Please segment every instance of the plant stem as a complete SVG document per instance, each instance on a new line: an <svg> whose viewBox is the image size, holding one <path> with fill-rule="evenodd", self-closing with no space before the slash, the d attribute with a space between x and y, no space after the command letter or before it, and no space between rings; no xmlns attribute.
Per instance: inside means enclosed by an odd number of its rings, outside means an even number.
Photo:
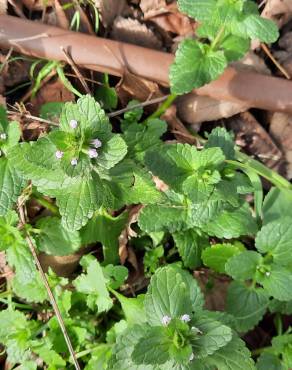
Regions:
<svg viewBox="0 0 292 370"><path fill-rule="evenodd" d="M222 26L215 38L212 42L210 48L212 50L214 50L219 42L220 42L220 40L224 31L224 26Z"/></svg>
<svg viewBox="0 0 292 370"><path fill-rule="evenodd" d="M268 347L264 347L256 349L251 352L252 354L252 356L257 356L261 354L265 351L267 351L273 348L270 346Z"/></svg>
<svg viewBox="0 0 292 370"><path fill-rule="evenodd" d="M167 109L171 106L173 102L177 97L177 95L175 94L170 94L164 102L160 105L158 109L147 118L144 122L146 122L152 119L158 118L165 113Z"/></svg>
<svg viewBox="0 0 292 370"><path fill-rule="evenodd" d="M13 306L16 307L23 309L33 310L34 308L30 305L23 304L15 302L13 302ZM8 303L6 299L0 298L0 302L8 306Z"/></svg>
<svg viewBox="0 0 292 370"><path fill-rule="evenodd" d="M49 210L55 215L59 215L59 212L58 207L43 197L36 193L34 193L33 196L34 199L41 205Z"/></svg>
<svg viewBox="0 0 292 370"><path fill-rule="evenodd" d="M236 167L246 170L252 170L267 180L274 185L279 188L283 188L292 190L292 186L288 180L287 180L276 172L270 169L261 163L257 161L243 153L236 151L236 159L239 161L227 160L225 162L232 164Z"/></svg>

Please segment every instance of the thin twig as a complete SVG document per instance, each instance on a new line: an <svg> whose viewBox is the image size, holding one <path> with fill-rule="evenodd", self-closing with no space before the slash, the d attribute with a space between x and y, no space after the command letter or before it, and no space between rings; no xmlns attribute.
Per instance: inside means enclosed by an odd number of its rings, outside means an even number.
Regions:
<svg viewBox="0 0 292 370"><path fill-rule="evenodd" d="M134 109L143 107L158 103L159 103L166 100L169 96L170 95L166 95L161 97L152 99L132 106L128 107L125 108L108 114L109 117L114 117L124 113L130 111Z"/></svg>
<svg viewBox="0 0 292 370"><path fill-rule="evenodd" d="M23 38L9 39L9 42L13 44L14 43L24 42L38 39L42 38L46 38L50 36L46 33L42 33L40 34L29 37Z"/></svg>
<svg viewBox="0 0 292 370"><path fill-rule="evenodd" d="M65 340L70 354L71 356L76 370L81 370L69 336L66 328L61 314L57 303L50 287L46 276L37 255L35 247L30 235L29 231L25 229L26 220L25 213L25 209L23 204L19 204L18 211L19 211L20 221L22 225L26 235L25 237L39 272L42 280L47 291L48 296L55 314L57 318L59 324Z"/></svg>
<svg viewBox="0 0 292 370"><path fill-rule="evenodd" d="M39 117L33 116L28 113L24 113L11 110L7 110L7 113L11 115L15 115L16 114L18 115L34 121L38 121L38 122L47 124L55 126L59 126L59 124L49 120L44 119Z"/></svg>
<svg viewBox="0 0 292 370"><path fill-rule="evenodd" d="M10 47L10 48L2 64L1 65L0 69L0 73L3 71L8 62L11 55L13 51L13 47Z"/></svg>
<svg viewBox="0 0 292 370"><path fill-rule="evenodd" d="M67 50L65 50L65 48L61 46L61 49L65 56L69 65L71 66L83 87L87 94L92 95L92 94L85 80L79 70L76 64Z"/></svg>
<svg viewBox="0 0 292 370"><path fill-rule="evenodd" d="M83 76L83 79L86 81L90 82L94 84L101 85L102 85L104 84L91 78L88 78ZM72 77L76 78L77 77L76 74L68 73L67 72L63 74L65 74L65 76Z"/></svg>
<svg viewBox="0 0 292 370"><path fill-rule="evenodd" d="M288 72L286 71L284 67L280 65L280 64L274 57L267 46L265 44L261 43L261 47L263 50L265 52L275 65L282 73L287 79L291 79L291 78Z"/></svg>

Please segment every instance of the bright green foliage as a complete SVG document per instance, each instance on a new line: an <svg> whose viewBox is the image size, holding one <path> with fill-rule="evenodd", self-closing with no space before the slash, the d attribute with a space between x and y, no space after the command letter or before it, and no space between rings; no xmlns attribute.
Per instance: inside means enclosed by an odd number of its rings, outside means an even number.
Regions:
<svg viewBox="0 0 292 370"><path fill-rule="evenodd" d="M268 43L276 41L279 35L276 24L267 19L260 17L256 4L249 0L179 0L178 3L180 10L201 23L196 32L198 37L205 41L190 39L186 39L181 42L176 53L175 61L170 69L170 77L172 92L178 94L182 94L204 85L216 79L223 73L229 62L242 58L248 50L251 40L256 39Z"/></svg>
<svg viewBox="0 0 292 370"><path fill-rule="evenodd" d="M5 110L0 106L1 109L0 114L0 216L4 216L8 210L12 208L17 200L25 183L22 178L16 170L13 161L10 161L8 155L10 150L17 145L21 135L21 131L18 123L14 121L9 123L8 122Z"/></svg>
<svg viewBox="0 0 292 370"><path fill-rule="evenodd" d="M147 324L134 326L128 329L119 336L113 351L113 356L110 363L110 369L168 369L212 369L216 361L223 361L225 369L236 370L243 369L243 363L248 370L254 368L248 351L234 334L230 328L208 316L208 311L202 311L201 305L195 305L201 299L193 294L200 294L194 279L186 272L175 266L170 265L158 270L151 280L145 300L145 307L147 319Z"/></svg>
<svg viewBox="0 0 292 370"><path fill-rule="evenodd" d="M246 251L234 256L228 260L225 266L226 272L236 280L239 281L251 280L258 283L263 286L267 294L280 301L288 301L292 299L292 295L290 285L292 282L291 259L289 249L291 246L291 240L290 219L285 217L264 226L258 233L255 241L255 245L258 251Z"/></svg>
<svg viewBox="0 0 292 370"><path fill-rule="evenodd" d="M104 211L105 212L96 213L93 217L87 224L87 225L80 230L81 240L83 245L91 244L97 242L102 243L103 247L104 259L104 263L117 263L119 260L119 256L118 252L119 244L118 239L122 232L125 228L127 223L128 218L128 214L126 211L117 217L113 217L108 214Z"/></svg>
<svg viewBox="0 0 292 370"><path fill-rule="evenodd" d="M161 245L154 248L150 248L146 251L143 259L143 263L146 276L148 276L155 273L156 269L158 268L160 264L160 260L164 255L164 249L162 245Z"/></svg>
<svg viewBox="0 0 292 370"><path fill-rule="evenodd" d="M252 329L263 317L267 309L269 300L268 301L268 296L262 288L258 288L248 287L243 283L238 282L234 281L236 282L232 282L228 289L227 299L226 304L226 311L234 316L236 320L235 325L237 332L245 332Z"/></svg>
<svg viewBox="0 0 292 370"><path fill-rule="evenodd" d="M272 339L272 347L263 352L258 361L257 366L257 370L263 370L267 367L272 370L287 370L291 368L292 364L292 343L291 326L285 334L277 336Z"/></svg>
<svg viewBox="0 0 292 370"><path fill-rule="evenodd" d="M62 256L72 254L80 248L81 244L81 240L78 231L70 231L63 227L59 218L55 217L44 217L39 220L36 225L40 232L35 235L35 239L39 250L48 254L58 256Z"/></svg>
<svg viewBox="0 0 292 370"><path fill-rule="evenodd" d="M140 212L139 224L142 229L147 232L167 231L174 233L199 228L207 234L229 239L243 235L254 235L258 228L247 203L243 201L240 194L250 188L244 174L240 175L225 163L224 151L228 157L232 156L234 144L226 131L218 131L210 135L210 139L203 150L199 151L195 148L187 144L175 144L165 145L164 150L154 149L146 153L145 162L151 172L169 186L169 190L165 191L159 203L148 205ZM195 248L184 252L182 247L181 251L185 261L188 253L193 253L192 258L196 258L196 261L186 263L199 264L198 258L200 253L195 257ZM214 147L215 143L220 147Z"/></svg>
<svg viewBox="0 0 292 370"><path fill-rule="evenodd" d="M31 302L43 302L47 297L46 291L41 281L28 246L21 233L17 228L18 218L17 214L13 211L9 211L6 217L0 217L0 250L5 250L8 263L14 269L15 274L12 280L12 288L15 294L20 297Z"/></svg>
<svg viewBox="0 0 292 370"><path fill-rule="evenodd" d="M179 232L174 233L173 236L175 243L185 267L193 269L201 265L201 256L202 252L208 245L208 238L204 235L200 235L194 230L190 229L185 231Z"/></svg>
<svg viewBox="0 0 292 370"><path fill-rule="evenodd" d="M210 247L205 249L202 254L202 259L204 264L212 269L217 272L221 273L225 273L225 265L228 260L232 257L242 252L242 246L238 245L235 245L227 243L221 244L215 244Z"/></svg>
<svg viewBox="0 0 292 370"><path fill-rule="evenodd" d="M269 192L265 198L263 206L263 220L265 224L277 220L284 215L287 217L292 218L291 206L292 202L292 191L289 189L284 189L272 188Z"/></svg>
<svg viewBox="0 0 292 370"><path fill-rule="evenodd" d="M74 284L77 290L78 291L87 295L86 301L89 308L98 312L108 311L112 307L113 303L108 290L108 287L115 289L119 287L123 283L127 276L127 271L126 267L109 265L103 268L92 256L84 256L81 262L86 270L86 273L82 274L75 279Z"/></svg>

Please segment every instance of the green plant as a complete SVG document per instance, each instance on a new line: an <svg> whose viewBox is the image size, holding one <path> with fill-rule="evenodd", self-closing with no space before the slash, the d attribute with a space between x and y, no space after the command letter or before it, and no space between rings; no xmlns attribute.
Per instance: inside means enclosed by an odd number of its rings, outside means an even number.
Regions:
<svg viewBox="0 0 292 370"><path fill-rule="evenodd" d="M216 79L222 74L229 63L240 59L248 52L250 45L250 41L256 39L268 43L276 41L279 35L277 27L272 21L260 17L257 6L253 1L247 0L178 0L179 9L184 13L199 22L199 26L196 30L196 39L186 39L181 42L176 53L175 61L170 70L170 77L172 92L176 94L183 94L208 83Z"/></svg>

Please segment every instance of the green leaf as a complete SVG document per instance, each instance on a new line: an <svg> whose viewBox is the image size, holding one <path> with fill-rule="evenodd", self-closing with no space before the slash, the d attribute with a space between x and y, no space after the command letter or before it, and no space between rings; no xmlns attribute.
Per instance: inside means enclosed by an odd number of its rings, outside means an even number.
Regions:
<svg viewBox="0 0 292 370"><path fill-rule="evenodd" d="M56 121L58 120L61 114L62 109L64 105L64 102L48 102L44 104L43 104L40 109L40 117L47 120Z"/></svg>
<svg viewBox="0 0 292 370"><path fill-rule="evenodd" d="M267 43L271 43L276 41L279 37L279 33L277 25L272 21L255 14L251 14L243 20L243 24L246 28L247 35L252 39L258 39L263 42Z"/></svg>
<svg viewBox="0 0 292 370"><path fill-rule="evenodd" d="M116 292L114 294L119 301L121 305L123 311L127 322L129 325L140 324L146 323L146 315L144 305L145 295L143 294L138 295L136 298L128 298Z"/></svg>
<svg viewBox="0 0 292 370"><path fill-rule="evenodd" d="M2 148L3 149L6 154L8 150L9 149L17 145L20 139L21 135L21 130L18 122L17 121L13 121L11 122L10 122L6 130L7 136L7 138Z"/></svg>
<svg viewBox="0 0 292 370"><path fill-rule="evenodd" d="M220 45L224 50L224 52L226 59L230 62L239 60L244 57L250 48L250 42L248 39L232 35L230 35L226 37Z"/></svg>
<svg viewBox="0 0 292 370"><path fill-rule="evenodd" d="M161 192L156 189L154 182L149 172L132 161L127 159L120 163L108 172L112 180L107 183L114 197L114 201L115 209L121 208L125 205L136 204L140 203L145 205L146 204L156 203L160 201L162 197Z"/></svg>
<svg viewBox="0 0 292 370"><path fill-rule="evenodd" d="M201 265L201 254L203 250L209 244L208 239L205 235L200 235L194 230L190 229L188 230L174 233L173 236L175 243L183 262L185 267L193 269Z"/></svg>
<svg viewBox="0 0 292 370"><path fill-rule="evenodd" d="M0 217L0 251L3 251L7 249L11 246L21 244L23 243L23 239L21 234L17 227L16 227L19 220L18 217L17 213L14 211L8 211L5 217Z"/></svg>
<svg viewBox="0 0 292 370"><path fill-rule="evenodd" d="M254 251L245 251L241 253L230 258L225 265L225 269L226 273L236 280L245 280L254 278L257 270L257 266L261 264L263 260L262 256L258 253Z"/></svg>
<svg viewBox="0 0 292 370"><path fill-rule="evenodd" d="M282 302L278 300L274 299L272 300L271 300L269 305L269 309L272 313L276 313L276 312L280 313L284 315L292 315L292 301Z"/></svg>
<svg viewBox="0 0 292 370"><path fill-rule="evenodd" d="M135 121L131 123L124 121L122 126L123 134L123 138L128 146L128 150L127 157L131 159L135 159L141 161L144 159L146 151L153 148L161 145L160 137L166 132L167 128L166 122L159 119L150 119L145 122L139 124Z"/></svg>
<svg viewBox="0 0 292 370"><path fill-rule="evenodd" d="M117 263L119 260L119 256L118 252L119 246L119 237L126 226L128 219L128 214L126 211L117 217L113 217L105 212L100 213L96 213L92 219L80 230L81 239L83 245L90 244L97 242L102 243L104 256L105 264L110 263Z"/></svg>
<svg viewBox="0 0 292 370"><path fill-rule="evenodd" d="M100 344L92 353L90 358L84 369L84 370L88 370L105 369L107 368L109 360L111 356L111 346L107 344Z"/></svg>
<svg viewBox="0 0 292 370"><path fill-rule="evenodd" d="M210 148L217 147L221 148L222 151L226 159L233 159L234 157L235 151L234 147L235 145L234 140L231 133L227 132L226 128L220 127L216 127L218 128L213 129L209 136L208 135L208 140L204 147L205 149Z"/></svg>
<svg viewBox="0 0 292 370"><path fill-rule="evenodd" d="M102 146L102 150L100 154L97 159L97 161L98 165L106 169L109 169L113 167L122 160L125 156L127 152L127 146L125 142L120 135L116 134L115 134Z"/></svg>
<svg viewBox="0 0 292 370"><path fill-rule="evenodd" d="M0 216L5 215L14 205L17 199L20 194L25 182L18 172L16 170L14 166L12 161L5 158L0 158Z"/></svg>
<svg viewBox="0 0 292 370"><path fill-rule="evenodd" d="M193 349L197 359L204 358L216 352L219 348L224 347L227 343L231 341L232 337L232 330L228 327L221 324L221 323L205 317L198 318L191 323L203 334L194 336L191 340Z"/></svg>
<svg viewBox="0 0 292 370"><path fill-rule="evenodd" d="M205 358L201 361L207 369L234 370L255 370L255 366L253 361L250 356L250 353L246 347L244 342L239 338L234 336L232 340L223 347L221 348L212 355Z"/></svg>
<svg viewBox="0 0 292 370"><path fill-rule="evenodd" d="M57 192L56 191L57 205L59 206L59 210L62 217L62 223L64 227L70 230L77 230L84 226L93 215L95 211L103 205L104 196L103 192L104 192L102 183L97 175L93 174L92 178L84 179L81 177L77 179L66 187Z"/></svg>
<svg viewBox="0 0 292 370"><path fill-rule="evenodd" d="M139 341L144 336L147 331L147 326L142 326L136 325L127 329L117 338L117 341L113 349L113 355L110 362L109 366L109 370L117 370L115 369L124 370L154 370L153 366L144 364L142 365L135 364L132 359L132 354L135 346Z"/></svg>
<svg viewBox="0 0 292 370"><path fill-rule="evenodd" d="M12 287L14 292L17 296L26 300L30 302L42 302L47 299L47 293L39 274L36 268L33 258L29 249L27 245L23 242L10 246L6 252L7 260L9 265L15 269L15 275L12 281Z"/></svg>
<svg viewBox="0 0 292 370"><path fill-rule="evenodd" d="M30 344L31 330L29 322L26 319L25 315L19 311L15 311L10 309L0 311L0 333L1 343L7 347L7 352L8 356L7 360L12 364L18 363L27 360L30 355Z"/></svg>
<svg viewBox="0 0 292 370"><path fill-rule="evenodd" d="M2 129L1 131L5 132L7 128L9 124L9 123L7 115L6 108L2 105L0 103L0 129Z"/></svg>
<svg viewBox="0 0 292 370"><path fill-rule="evenodd" d="M56 351L51 348L51 344L47 341L43 341L39 340L33 342L32 347L33 352L37 354L45 363L54 368L60 368L66 366L66 362Z"/></svg>
<svg viewBox="0 0 292 370"><path fill-rule="evenodd" d="M280 189L273 187L266 196L264 202L262 212L263 210L263 218L264 224L277 220L285 214L285 218L288 217L292 218L291 210L292 204L292 191L289 189Z"/></svg>
<svg viewBox="0 0 292 370"><path fill-rule="evenodd" d="M61 221L58 217L43 217L36 223L36 227L40 229L40 233L35 236L36 243L39 250L46 253L50 255L60 256L64 256L72 254L76 252L81 246L81 240L78 231L70 231L62 226Z"/></svg>
<svg viewBox="0 0 292 370"><path fill-rule="evenodd" d="M211 15L212 15L213 11L216 6L216 0L178 0L178 5L181 12L185 13L189 16L199 21L205 21L209 20Z"/></svg>
<svg viewBox="0 0 292 370"><path fill-rule="evenodd" d="M33 361L26 361L24 362L20 365L19 370L37 370L37 364Z"/></svg>
<svg viewBox="0 0 292 370"><path fill-rule="evenodd" d="M96 100L99 101L103 109L108 110L114 109L117 107L118 103L118 97L114 87L112 88L108 86L98 86L94 94Z"/></svg>
<svg viewBox="0 0 292 370"><path fill-rule="evenodd" d="M207 225L203 226L203 230L210 235L220 238L230 239L239 237L243 235L254 235L257 231L257 226L256 221L253 217L250 209L248 204L245 202L238 208L232 208L224 210L215 218L212 219Z"/></svg>
<svg viewBox="0 0 292 370"><path fill-rule="evenodd" d="M77 104L70 102L65 103L64 107L63 107L60 119L60 130L72 133L76 132L71 128L70 123L71 120L76 120L78 124L78 132L82 132L84 134L92 136L96 134L102 135L100 137L105 137L109 135L111 131L111 127L108 119L105 113L101 108L99 104L93 98L88 95L86 95L81 98L77 100Z"/></svg>
<svg viewBox="0 0 292 370"><path fill-rule="evenodd" d="M259 358L257 362L257 370L268 370L266 369L273 370L285 370L282 364L280 359L275 354L267 352L263 352Z"/></svg>
<svg viewBox="0 0 292 370"><path fill-rule="evenodd" d="M224 274L225 272L225 265L228 260L232 257L241 253L242 249L235 245L227 243L221 244L215 244L210 247L205 249L202 253L202 259L204 264L212 269L217 272Z"/></svg>
<svg viewBox="0 0 292 370"><path fill-rule="evenodd" d="M273 264L270 269L268 276L267 274L263 274L257 278L257 280L271 296L281 301L287 301L292 300L292 292L290 288L292 283L292 273L287 268L283 267Z"/></svg>
<svg viewBox="0 0 292 370"><path fill-rule="evenodd" d="M262 228L257 235L255 242L256 244L256 248L262 253L268 253L273 256L273 260L274 262L283 266L290 266L292 263L292 257L291 253L292 243L292 239L291 218L281 218L262 227Z"/></svg>
<svg viewBox="0 0 292 370"><path fill-rule="evenodd" d="M107 288L107 283L110 281L105 276L101 266L96 259L92 259L89 263L86 269L87 272L80 275L74 280L74 285L78 291L87 294L87 305L93 310L97 305L97 310L99 313L107 311L112 307L113 303L111 299Z"/></svg>
<svg viewBox="0 0 292 370"><path fill-rule="evenodd" d="M107 264L104 268L103 266L103 271L105 278L109 280L108 286L113 289L118 289L124 282L127 279L128 275L128 269L124 266L115 266L111 264Z"/></svg>
<svg viewBox="0 0 292 370"><path fill-rule="evenodd" d="M170 83L172 92L176 94L181 94L189 92L193 89L200 87L218 78L224 71L227 65L227 61L222 51L214 51L206 45L192 39L185 39L180 43L176 53L175 60L170 69Z"/></svg>
<svg viewBox="0 0 292 370"><path fill-rule="evenodd" d="M263 317L267 309L269 301L268 296L265 291L261 288L257 288L255 289L248 287L243 283L237 282L232 282L228 289L226 305L226 311L234 316L236 320L235 327L238 332L246 332L254 328L259 322Z"/></svg>
<svg viewBox="0 0 292 370"><path fill-rule="evenodd" d="M151 364L155 365L159 364L163 364L169 360L170 358L169 350L171 345L171 341L164 327L150 327L136 345L132 354L132 359L135 363L140 364Z"/></svg>
<svg viewBox="0 0 292 370"><path fill-rule="evenodd" d="M184 314L191 314L191 302L189 296L189 290L183 277L179 270L170 266L168 266L158 270L151 280L145 299L145 307L148 323L153 326L157 326L162 325L162 318L165 316L169 316L172 318L179 317Z"/></svg>

